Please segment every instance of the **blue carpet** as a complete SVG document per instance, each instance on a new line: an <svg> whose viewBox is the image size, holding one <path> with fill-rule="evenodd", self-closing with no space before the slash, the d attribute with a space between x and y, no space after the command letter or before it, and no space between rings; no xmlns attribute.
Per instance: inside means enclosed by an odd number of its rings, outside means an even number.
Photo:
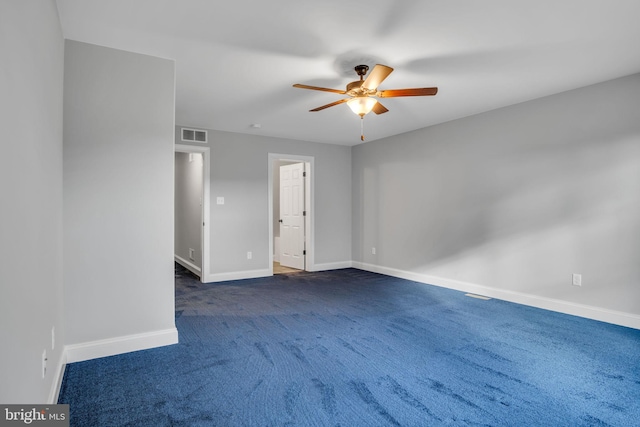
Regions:
<svg viewBox="0 0 640 427"><path fill-rule="evenodd" d="M69 364L65 373L58 403L70 404L71 426L436 426L443 425L540 426L640 426L640 331L500 301L469 298L458 292L353 269L316 273L302 273L214 284L201 284L183 269L176 269L176 322L181 340L177 345Z"/></svg>

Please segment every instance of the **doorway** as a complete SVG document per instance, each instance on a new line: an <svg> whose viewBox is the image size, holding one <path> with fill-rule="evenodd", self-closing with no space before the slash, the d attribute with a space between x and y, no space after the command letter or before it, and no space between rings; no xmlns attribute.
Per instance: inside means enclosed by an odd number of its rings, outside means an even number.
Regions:
<svg viewBox="0 0 640 427"><path fill-rule="evenodd" d="M176 262L200 277L201 283L206 283L210 268L210 235L209 231L210 207L210 151L209 147L203 147L175 144L175 152L184 154L184 162L189 165L192 181L194 174L199 173L199 182L189 182L189 177L178 177L179 169L177 163L175 171L176 179L181 178L181 187L186 188L190 194L188 199L174 198L176 238L174 244L174 257Z"/></svg>
<svg viewBox="0 0 640 427"><path fill-rule="evenodd" d="M314 247L313 164L313 157L281 154L269 154L269 229L270 263L271 274L277 274L301 271L313 271L314 262L313 251Z"/></svg>

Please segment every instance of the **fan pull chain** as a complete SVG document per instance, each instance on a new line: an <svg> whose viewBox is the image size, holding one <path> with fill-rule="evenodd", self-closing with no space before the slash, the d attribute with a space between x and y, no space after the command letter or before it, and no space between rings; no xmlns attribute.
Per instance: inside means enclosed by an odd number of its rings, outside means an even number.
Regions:
<svg viewBox="0 0 640 427"><path fill-rule="evenodd" d="M361 141L363 141L365 140L364 135L364 115L361 115Z"/></svg>

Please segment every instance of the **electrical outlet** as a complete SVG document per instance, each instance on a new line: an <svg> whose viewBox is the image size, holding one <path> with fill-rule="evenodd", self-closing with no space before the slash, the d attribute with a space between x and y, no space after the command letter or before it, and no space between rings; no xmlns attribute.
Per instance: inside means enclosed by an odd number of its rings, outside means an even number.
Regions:
<svg viewBox="0 0 640 427"><path fill-rule="evenodd" d="M252 252L250 251L248 252L247 253L247 259L250 260L252 259Z"/></svg>
<svg viewBox="0 0 640 427"><path fill-rule="evenodd" d="M581 286L582 284L582 278L581 274L575 274L575 272L572 276L572 285L577 286Z"/></svg>
<svg viewBox="0 0 640 427"><path fill-rule="evenodd" d="M45 349L42 354L42 377L44 380L46 373L46 366L47 362L46 349Z"/></svg>
<svg viewBox="0 0 640 427"><path fill-rule="evenodd" d="M376 248L374 247L372 247L371 252L371 254L375 255L376 253Z"/></svg>
<svg viewBox="0 0 640 427"><path fill-rule="evenodd" d="M190 260L194 261L195 259L195 250L193 248L189 248L189 256Z"/></svg>
<svg viewBox="0 0 640 427"><path fill-rule="evenodd" d="M217 197L216 199L216 203L219 205L224 205L225 203L224 197Z"/></svg>

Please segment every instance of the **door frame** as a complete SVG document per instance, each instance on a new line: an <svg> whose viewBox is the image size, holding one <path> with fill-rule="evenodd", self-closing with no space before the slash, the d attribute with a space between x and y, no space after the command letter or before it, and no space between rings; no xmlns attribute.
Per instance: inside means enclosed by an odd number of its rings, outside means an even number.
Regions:
<svg viewBox="0 0 640 427"><path fill-rule="evenodd" d="M288 161L300 163L304 163L307 174L307 178L305 181L305 209L307 212L305 219L305 271L315 271L315 264L314 257L315 241L314 236L315 232L314 193L314 157L290 154L268 153L268 218L269 240L269 267L270 275L273 275L273 261L274 241L273 218L273 210L274 206L273 201L274 193L273 195L274 163L277 161Z"/></svg>
<svg viewBox="0 0 640 427"><path fill-rule="evenodd" d="M199 153L203 155L203 178L202 211L202 217L203 225L201 228L201 251L202 257L201 264L200 279L202 283L206 283L207 278L210 273L210 209L210 147L204 147L182 144L175 144L174 151L184 153Z"/></svg>

